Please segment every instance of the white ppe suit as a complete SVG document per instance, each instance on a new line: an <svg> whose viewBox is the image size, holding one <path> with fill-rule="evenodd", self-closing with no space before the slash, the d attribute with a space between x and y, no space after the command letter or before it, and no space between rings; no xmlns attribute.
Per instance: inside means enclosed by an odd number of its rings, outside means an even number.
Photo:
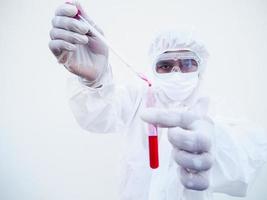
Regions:
<svg viewBox="0 0 267 200"><path fill-rule="evenodd" d="M109 70L102 80L102 87L96 88L87 86L83 81L76 77L72 78L69 82L70 106L75 117L80 126L86 130L93 133L107 133L120 132L124 140L125 147L123 152L122 169L120 188L120 200L178 200L185 198L184 188L180 181L177 165L174 161L171 154L172 147L167 138L166 128L159 128L159 168L155 170L150 169L149 165L148 150L147 125L140 117L141 112L146 106L147 89L145 84L141 85L127 85L122 86L113 84ZM221 120L213 116L209 116L212 120L214 124L214 139L213 148L214 162L210 172L210 185L208 190L200 192L196 191L200 199L212 199L212 194L217 192L240 197L245 196L249 185L254 179L258 171L266 160L267 150L267 142L264 131L251 123L234 120ZM182 103L174 103L162 95L160 88L154 86L153 90L156 100L156 107L170 109L176 109L180 111L190 110L196 112L207 114L208 104L207 98L200 96L196 90L193 97ZM183 48L186 46L193 51L198 52L190 42L188 44L182 43ZM167 45L164 50L178 48Z"/></svg>

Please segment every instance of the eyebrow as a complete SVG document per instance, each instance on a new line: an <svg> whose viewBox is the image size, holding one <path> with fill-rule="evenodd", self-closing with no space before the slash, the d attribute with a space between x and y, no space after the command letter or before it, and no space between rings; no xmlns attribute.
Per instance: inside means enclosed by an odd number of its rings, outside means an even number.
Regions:
<svg viewBox="0 0 267 200"><path fill-rule="evenodd" d="M171 62L175 60L171 59L168 60L163 59L161 59L163 60L159 60L155 63L157 64Z"/></svg>

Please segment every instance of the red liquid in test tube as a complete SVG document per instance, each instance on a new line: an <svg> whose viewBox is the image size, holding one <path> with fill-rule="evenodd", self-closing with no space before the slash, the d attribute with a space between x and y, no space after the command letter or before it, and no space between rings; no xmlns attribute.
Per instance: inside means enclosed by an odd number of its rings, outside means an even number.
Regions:
<svg viewBox="0 0 267 200"><path fill-rule="evenodd" d="M154 169L158 168L159 164L158 147L158 136L156 135L150 135L148 136L149 148L149 152L150 166L153 170ZM156 129L155 125L154 128Z"/></svg>

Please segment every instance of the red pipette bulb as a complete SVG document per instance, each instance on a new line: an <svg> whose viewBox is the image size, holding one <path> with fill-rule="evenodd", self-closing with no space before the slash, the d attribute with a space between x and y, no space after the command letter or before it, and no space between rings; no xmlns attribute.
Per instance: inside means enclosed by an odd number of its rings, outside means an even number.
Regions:
<svg viewBox="0 0 267 200"><path fill-rule="evenodd" d="M79 15L81 15L81 10L80 12L79 8L77 14L73 17L76 19L80 19ZM64 3L74 5L71 1L67 1Z"/></svg>

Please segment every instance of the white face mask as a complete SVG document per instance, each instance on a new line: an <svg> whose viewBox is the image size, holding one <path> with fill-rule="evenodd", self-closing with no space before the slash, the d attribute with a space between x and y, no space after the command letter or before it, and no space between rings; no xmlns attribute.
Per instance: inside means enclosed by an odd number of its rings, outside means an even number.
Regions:
<svg viewBox="0 0 267 200"><path fill-rule="evenodd" d="M171 72L173 73L169 73L159 74L160 73L155 74L155 82L156 84L160 89L170 100L180 102L184 101L187 98L191 95L196 87L197 87L199 78L198 76L199 72L182 73L178 72Z"/></svg>

